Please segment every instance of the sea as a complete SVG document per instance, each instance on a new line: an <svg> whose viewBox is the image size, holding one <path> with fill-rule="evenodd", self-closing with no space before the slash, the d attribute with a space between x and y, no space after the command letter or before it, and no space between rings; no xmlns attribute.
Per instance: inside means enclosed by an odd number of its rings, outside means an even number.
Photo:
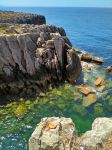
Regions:
<svg viewBox="0 0 112 150"><path fill-rule="evenodd" d="M38 122L40 122L41 118L49 116L60 116L71 117L76 125L78 130L78 134L80 135L87 131L91 129L91 125L93 121L96 117L112 117L112 74L108 74L104 79L109 81L106 83L107 89L101 94L97 93L98 95L98 99L96 104L88 108L85 108L85 104L81 103L85 98L80 94L76 92L74 94L73 90L76 91L75 87L71 87L71 85L66 85L57 89L54 89L46 95L46 97L37 98L36 100L30 99L25 100L21 98L18 102L15 101L11 102L5 106L0 106L0 150L28 150L28 140L35 128ZM90 77L90 83L87 85L91 86L95 80L97 75L104 75L104 69L108 66L112 66L112 8L79 8L69 7L71 8L63 7L0 7L0 10L5 10L30 13L45 15L47 24L50 24L65 28L66 33L74 47L75 47L88 52L96 56L104 58L104 62L102 66L99 70L100 72L95 71L95 74L89 73L85 74ZM4 101L1 98L0 101Z"/></svg>

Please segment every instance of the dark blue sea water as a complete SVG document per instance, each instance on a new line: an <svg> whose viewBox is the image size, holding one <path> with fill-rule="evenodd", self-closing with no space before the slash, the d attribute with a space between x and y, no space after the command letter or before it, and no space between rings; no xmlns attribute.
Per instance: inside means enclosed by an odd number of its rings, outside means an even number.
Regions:
<svg viewBox="0 0 112 150"><path fill-rule="evenodd" d="M0 9L5 10L11 10L23 12L28 12L40 14L45 15L48 24L54 24L63 27L66 31L67 34L71 41L74 46L82 49L92 53L98 56L103 57L107 60L106 61L104 64L105 66L110 65L112 65L112 8L36 8L38 7L33 8L27 7L29 8L12 8L6 7L8 8L0 8Z"/></svg>

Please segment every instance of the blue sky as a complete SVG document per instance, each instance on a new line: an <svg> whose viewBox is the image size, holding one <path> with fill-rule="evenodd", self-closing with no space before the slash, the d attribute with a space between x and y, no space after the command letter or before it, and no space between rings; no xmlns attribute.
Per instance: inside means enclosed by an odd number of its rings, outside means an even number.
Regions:
<svg viewBox="0 0 112 150"><path fill-rule="evenodd" d="M57 6L72 7L112 7L112 0L0 0L0 6L45 6L43 7L47 6L45 7L50 6Z"/></svg>

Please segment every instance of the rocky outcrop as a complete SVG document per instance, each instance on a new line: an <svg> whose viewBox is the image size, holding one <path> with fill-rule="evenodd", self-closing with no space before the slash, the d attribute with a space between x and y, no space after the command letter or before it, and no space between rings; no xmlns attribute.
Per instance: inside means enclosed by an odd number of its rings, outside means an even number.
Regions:
<svg viewBox="0 0 112 150"><path fill-rule="evenodd" d="M30 139L29 140L29 150L111 150L112 148L112 118L96 118L92 125L92 129L91 131L87 131L85 134L80 137L78 137L77 132L75 126L70 118L64 118L52 117L50 118L46 118L42 119L40 123L37 126Z"/></svg>
<svg viewBox="0 0 112 150"><path fill-rule="evenodd" d="M81 140L81 145L83 145L84 149L85 150L97 150L95 149L102 150L110 150L112 147L112 140L111 142L110 139L112 139L112 118L98 118L96 119L95 120L92 125L92 129L91 131L87 131L81 138L82 142ZM110 140L110 145L108 145L108 147L107 148L107 143L109 144L109 142Z"/></svg>
<svg viewBox="0 0 112 150"><path fill-rule="evenodd" d="M112 72L112 66L108 66L106 69L106 73L108 73Z"/></svg>
<svg viewBox="0 0 112 150"><path fill-rule="evenodd" d="M4 23L19 24L36 24L34 25L38 24L39 25L46 24L46 20L44 16L35 14L21 13L10 11L0 11L0 23Z"/></svg>
<svg viewBox="0 0 112 150"><path fill-rule="evenodd" d="M105 61L101 58L97 57L91 55L87 53L82 53L81 56L81 60L89 62L92 62L101 64Z"/></svg>
<svg viewBox="0 0 112 150"><path fill-rule="evenodd" d="M42 119L33 133L29 141L29 150L70 150L74 149L74 146L77 134L76 135L76 130L74 125L71 119L69 118L63 118L54 117L50 118L46 118Z"/></svg>
<svg viewBox="0 0 112 150"><path fill-rule="evenodd" d="M25 91L29 88L37 93L39 92L51 83L55 83L62 82L66 80L67 80L74 83L75 81L79 76L81 72L81 66L79 58L76 53L74 49L71 46L71 44L69 40L66 36L64 29L57 27L48 25L44 25L38 26L31 25L31 29L29 25L23 25L24 29L28 29L28 33L24 33L22 29L22 34L2 35L0 35L0 90L2 94L6 92L10 92L8 93L14 92L18 93L21 91Z"/></svg>

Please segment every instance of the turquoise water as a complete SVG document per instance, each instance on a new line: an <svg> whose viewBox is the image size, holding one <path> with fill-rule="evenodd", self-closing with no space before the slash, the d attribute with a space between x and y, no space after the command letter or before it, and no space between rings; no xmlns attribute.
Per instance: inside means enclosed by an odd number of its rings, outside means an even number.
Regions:
<svg viewBox="0 0 112 150"><path fill-rule="evenodd" d="M102 67L96 67L93 71L89 72L86 69L84 72L84 76L88 78L87 86L96 90L97 102L87 107L84 102L86 97L77 91L77 87L72 85L66 84L45 94L41 92L41 97L33 99L26 99L20 98L19 101L14 101L14 98L9 98L10 102L6 105L1 105L0 108L0 150L28 150L28 140L35 128L38 122L40 122L41 118L49 116L60 116L71 117L76 125L79 135L90 129L91 129L91 125L93 121L96 117L105 116L112 117L112 74L105 74L105 67L112 64L112 9L100 9L96 8L92 9L86 8L1 8L3 9L21 11L26 12L39 13L45 15L48 23L53 24L64 27L68 35L74 46L85 50L96 55L104 58L105 62ZM103 76L105 79L105 89L102 93L98 92L94 85L94 83L98 76ZM0 102L4 101L4 99L0 97ZM10 101L13 99L13 102Z"/></svg>

